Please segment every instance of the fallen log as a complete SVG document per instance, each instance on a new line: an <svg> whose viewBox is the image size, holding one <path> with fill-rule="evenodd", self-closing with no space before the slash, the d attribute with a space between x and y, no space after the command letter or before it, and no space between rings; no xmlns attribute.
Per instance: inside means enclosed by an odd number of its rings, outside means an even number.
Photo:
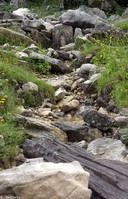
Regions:
<svg viewBox="0 0 128 199"><path fill-rule="evenodd" d="M23 149L25 157L30 158L32 158L43 157L45 161L54 162L56 163L61 162L70 162L75 160L79 161L82 166L83 166L84 170L90 173L90 177L89 188L92 190L93 194L91 199L96 199L96 198L93 193L98 194L98 198L103 199L128 199L128 164L123 162L109 160L105 160L97 159L97 157L89 154L86 150L79 147L74 144L68 143L62 143L52 139L44 138L36 139L38 138L34 138L31 140L26 140L23 145Z"/></svg>

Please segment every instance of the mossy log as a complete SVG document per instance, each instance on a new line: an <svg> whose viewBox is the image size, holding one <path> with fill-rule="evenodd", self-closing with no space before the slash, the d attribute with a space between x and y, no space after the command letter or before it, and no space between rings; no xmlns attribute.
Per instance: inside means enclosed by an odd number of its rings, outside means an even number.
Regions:
<svg viewBox="0 0 128 199"><path fill-rule="evenodd" d="M79 147L74 144L68 143L62 143L52 139L44 138L37 139L33 138L32 140L26 140L23 146L24 155L28 158L34 158L43 157L45 161L54 162L58 163L59 162L70 162L75 160L80 162L80 163L86 171L90 173L90 178L89 187L93 192L92 198L91 199L97 198L96 196L98 193L98 198L103 199L127 199L128 197L128 164L123 162L109 160L105 160L97 159L97 157L90 155L86 150Z"/></svg>

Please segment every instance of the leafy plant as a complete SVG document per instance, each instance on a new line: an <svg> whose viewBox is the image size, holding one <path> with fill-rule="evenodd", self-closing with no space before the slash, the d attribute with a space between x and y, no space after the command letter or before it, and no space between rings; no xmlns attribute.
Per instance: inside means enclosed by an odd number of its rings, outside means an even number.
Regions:
<svg viewBox="0 0 128 199"><path fill-rule="evenodd" d="M42 61L33 60L33 62L31 59L30 63L30 67L35 71L41 73L39 74L44 74L48 75L51 69L51 67L49 63L45 61L42 60Z"/></svg>

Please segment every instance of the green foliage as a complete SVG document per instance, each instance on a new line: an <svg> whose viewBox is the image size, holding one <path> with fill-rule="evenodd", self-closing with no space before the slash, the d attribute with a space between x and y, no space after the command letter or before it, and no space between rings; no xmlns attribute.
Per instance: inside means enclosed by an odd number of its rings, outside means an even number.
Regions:
<svg viewBox="0 0 128 199"><path fill-rule="evenodd" d="M75 42L75 48L76 50L80 50L82 54L94 53L97 49L98 46L94 43L86 39L84 40L83 38L77 37L76 41Z"/></svg>
<svg viewBox="0 0 128 199"><path fill-rule="evenodd" d="M124 19L114 22L114 25L126 32L128 31L128 19L126 19L128 18Z"/></svg>
<svg viewBox="0 0 128 199"><path fill-rule="evenodd" d="M1 5L0 11L8 11L6 12L14 10L14 6L12 5L6 4L8 5L2 6Z"/></svg>
<svg viewBox="0 0 128 199"><path fill-rule="evenodd" d="M128 145L128 128L124 128L126 129L121 129L121 140L127 147Z"/></svg>
<svg viewBox="0 0 128 199"><path fill-rule="evenodd" d="M51 69L51 67L49 63L45 61L41 60L31 60L29 65L30 65L31 68L35 71L41 73L39 74L44 74L48 75Z"/></svg>
<svg viewBox="0 0 128 199"><path fill-rule="evenodd" d="M30 68L29 64L20 61L12 54L14 53L6 52L6 53L1 50L0 51L0 137L0 167L8 168L12 166L16 165L16 157L19 153L20 146L24 139L24 136L20 129L19 131L18 129L13 121L8 121L8 118L14 113L15 113L17 107L16 106L22 103L25 107L36 106L40 105L45 97L49 97L51 99L55 98L54 97L54 90L52 86L48 84L44 81L37 78L37 77ZM39 92L37 93L29 91L24 94L23 93L24 100L19 100L19 96L16 91L16 87L25 83L27 82L31 82L36 83L39 89ZM1 139L2 135L4 137Z"/></svg>
<svg viewBox="0 0 128 199"><path fill-rule="evenodd" d="M0 140L0 163L4 168L8 168L13 166L16 165L16 157L19 153L19 147L23 142L25 138L25 136L16 128L15 124L7 121L8 122L2 122L0 125L0 135L3 136L3 140Z"/></svg>
<svg viewBox="0 0 128 199"><path fill-rule="evenodd" d="M101 77L98 82L97 87L98 91L100 92L104 89L111 88L111 95L119 107L124 107L128 105L128 61L127 57L128 53L128 48L126 48L126 47L128 43L128 37L121 39L115 38L111 36L110 37L103 41L104 40L99 40L98 43L100 48L96 55L93 59L93 63L104 68L105 69L102 73Z"/></svg>
<svg viewBox="0 0 128 199"><path fill-rule="evenodd" d="M33 43L34 43L34 41L28 37L13 30L1 27L0 28L0 45L2 45L6 43L8 43L12 45L16 45L19 46L17 45L25 46L29 45Z"/></svg>
<svg viewBox="0 0 128 199"><path fill-rule="evenodd" d="M29 65L24 65L18 61L19 60L12 55L10 54L4 54L1 50L0 55L0 56L3 61L0 62L0 68L1 74L5 74L2 76L5 82L7 79L9 83L8 85L12 85L16 82L22 84L22 83L31 82L36 83L38 87L42 97L41 100L44 101L42 100L46 97L50 97L52 100L54 96L54 90L52 86L48 84L44 81L43 80L39 80L35 75L32 70L31 70ZM47 64L46 64L44 69L42 66L42 70L44 73L48 72L49 68L48 69L49 65Z"/></svg>

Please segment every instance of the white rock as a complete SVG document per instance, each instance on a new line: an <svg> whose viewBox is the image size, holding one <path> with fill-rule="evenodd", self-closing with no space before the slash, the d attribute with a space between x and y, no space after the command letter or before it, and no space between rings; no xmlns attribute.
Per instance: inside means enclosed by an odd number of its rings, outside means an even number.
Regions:
<svg viewBox="0 0 128 199"><path fill-rule="evenodd" d="M89 173L85 172L81 166L78 162L66 163L59 163L57 164L53 163L49 163L43 162L38 160L37 162L35 161L30 161L30 163L26 163L17 167L11 169L5 170L0 172L0 194L3 198L7 195L8 191L8 187L9 189L9 193L10 197L15 195L16 197L26 199L90 199L91 195L91 190L88 189Z"/></svg>
<svg viewBox="0 0 128 199"><path fill-rule="evenodd" d="M24 17L28 15L30 15L30 10L27 8L20 8L16 10L11 13L15 16Z"/></svg>
<svg viewBox="0 0 128 199"><path fill-rule="evenodd" d="M98 111L99 113L103 114L108 115L108 113L106 109L102 107L100 107Z"/></svg>
<svg viewBox="0 0 128 199"><path fill-rule="evenodd" d="M67 103L69 104L63 104L62 109L62 111L67 112L78 108L79 106L79 101L77 100L72 100Z"/></svg>
<svg viewBox="0 0 128 199"><path fill-rule="evenodd" d="M55 101L59 101L63 99L65 95L66 91L63 87L60 87L55 93Z"/></svg>
<svg viewBox="0 0 128 199"><path fill-rule="evenodd" d="M27 92L28 91L34 91L38 92L38 87L35 83L31 82L26 82L28 83L23 84L22 89L23 87L23 91Z"/></svg>
<svg viewBox="0 0 128 199"><path fill-rule="evenodd" d="M15 55L16 57L21 58L27 58L28 56L29 55L23 52L17 52Z"/></svg>
<svg viewBox="0 0 128 199"><path fill-rule="evenodd" d="M103 137L105 138L100 138L96 139L89 144L87 150L89 152L95 155L97 155L102 159L108 159L115 160L124 161L125 157L124 157L123 153L126 149L125 145L119 140L108 138L107 138Z"/></svg>

